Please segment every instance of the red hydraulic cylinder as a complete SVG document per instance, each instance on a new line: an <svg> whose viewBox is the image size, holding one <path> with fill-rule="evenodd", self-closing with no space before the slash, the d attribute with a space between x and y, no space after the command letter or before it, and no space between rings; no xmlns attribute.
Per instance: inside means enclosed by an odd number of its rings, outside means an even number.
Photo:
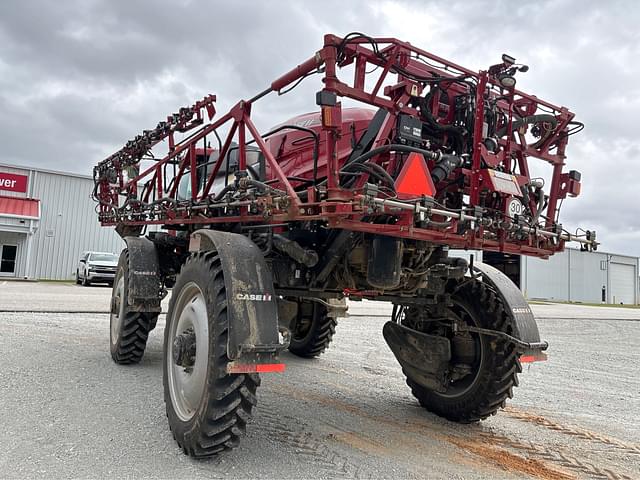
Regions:
<svg viewBox="0 0 640 480"><path fill-rule="evenodd" d="M320 55L317 52L315 55L293 69L272 82L271 85L271 90L278 91L300 78L308 74L318 67L322 62Z"/></svg>

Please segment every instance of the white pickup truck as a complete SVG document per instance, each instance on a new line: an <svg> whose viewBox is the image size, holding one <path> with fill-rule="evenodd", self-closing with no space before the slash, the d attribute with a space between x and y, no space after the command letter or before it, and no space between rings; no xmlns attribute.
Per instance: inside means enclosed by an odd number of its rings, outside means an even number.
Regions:
<svg viewBox="0 0 640 480"><path fill-rule="evenodd" d="M76 283L86 286L99 282L113 284L114 279L117 268L118 258L116 254L105 252L100 252L86 251L81 254L76 271Z"/></svg>

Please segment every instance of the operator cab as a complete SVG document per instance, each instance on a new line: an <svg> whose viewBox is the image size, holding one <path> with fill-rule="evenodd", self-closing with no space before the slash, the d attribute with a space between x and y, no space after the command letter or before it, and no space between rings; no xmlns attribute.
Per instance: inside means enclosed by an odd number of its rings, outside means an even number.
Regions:
<svg viewBox="0 0 640 480"><path fill-rule="evenodd" d="M239 161L239 149L237 143L233 142L230 147L224 161L217 172L216 177L210 190L211 195L218 195L228 184L233 184ZM196 149L196 162L198 193L200 195L204 189L206 180L213 170L219 157L219 150L207 149L207 153L202 149ZM263 155L257 147L251 146L246 146L247 168L250 176L255 179L264 178L264 163ZM188 170L185 170L185 174L181 177L177 192L177 200L187 200L192 198L191 178Z"/></svg>

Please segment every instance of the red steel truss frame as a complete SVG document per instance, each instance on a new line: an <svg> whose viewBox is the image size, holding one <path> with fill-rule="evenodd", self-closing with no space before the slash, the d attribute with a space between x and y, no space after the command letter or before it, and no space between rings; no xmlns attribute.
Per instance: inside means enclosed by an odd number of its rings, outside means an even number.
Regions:
<svg viewBox="0 0 640 480"><path fill-rule="evenodd" d="M323 47L310 58L276 80L265 90L251 99L240 101L226 113L215 120L215 96L211 95L161 122L155 130L148 130L94 168L96 187L94 196L99 203L99 218L103 225L139 226L158 223L169 228L178 225L278 224L282 222L324 220L331 227L436 242L458 248L472 248L545 257L564 248L564 241L579 239L562 231L557 222L559 200L576 191L564 169L568 127L574 116L569 110L514 89L502 87L489 71L474 72L394 38L374 38L378 48L372 48L368 38L360 37L347 40L334 35L325 35ZM451 221L444 227L422 227L417 218L418 209L402 208L372 198L363 192L364 180L349 190L340 186L336 141L342 134L341 104L322 106L322 135L326 145L326 189L321 197L313 187L307 190L308 195L301 199L251 119L251 110L254 103L270 92L278 92L313 73L322 73L323 91L387 110L387 115L371 149L383 146L397 123L397 117L402 113L417 117L420 113L411 106L410 97L421 94L424 84L411 78L433 76L450 78L469 77L477 83L473 139L482 139L485 101L489 95L508 116L508 134L500 140L498 153L490 153L480 141L473 148L471 167L464 170L471 209L479 204L481 191L492 189L486 165L512 172L512 162L517 163L519 185L529 182L528 158L536 158L549 163L553 169L545 224L521 228L507 218L497 224L483 222L482 213L469 213L466 217L427 208L420 209L429 218ZM285 194L260 196L254 201L214 201L211 190L215 178L234 140L238 149L238 169L247 169L247 141L253 141L262 153L277 186ZM521 117L534 114L540 108L552 113L558 121L554 132L540 144L528 145L523 132L511 130L514 111ZM201 191L196 186L196 151L200 142L205 147L215 134L220 144L219 156ZM167 139L168 153L142 172L137 169L151 147ZM399 218L395 224L373 224L363 219L373 212L391 212ZM191 177L191 198L183 202L177 198L178 185L184 176ZM339 70L353 64L353 77L348 83L338 78ZM377 80L371 89L365 80L370 69L377 69ZM463 93L468 86L452 82L450 89ZM194 132L178 143L175 133ZM397 83L388 86L390 75L397 75ZM458 226L461 221L468 226L461 234ZM228 131L223 140L218 135L219 129ZM530 206L533 211L538 207L532 202ZM206 110L210 123L204 120ZM375 156L370 161L381 163ZM167 183L167 174L174 178Z"/></svg>

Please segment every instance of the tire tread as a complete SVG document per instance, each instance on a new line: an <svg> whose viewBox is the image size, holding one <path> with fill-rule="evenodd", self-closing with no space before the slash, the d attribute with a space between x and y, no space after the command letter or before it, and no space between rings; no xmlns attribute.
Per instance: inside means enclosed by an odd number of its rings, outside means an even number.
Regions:
<svg viewBox="0 0 640 480"><path fill-rule="evenodd" d="M458 401L444 401L442 397L420 385L407 376L406 381L412 392L422 407L440 416L459 423L471 423L483 420L495 414L499 409L504 407L507 399L513 396L513 388L518 385L517 375L522 371L517 352L514 347L503 340L492 340L489 344L489 355L488 364L481 372L480 387L472 394L465 396ZM490 319L490 324L482 327L512 332L512 319L500 297L489 285L477 281L465 285L460 288L468 297L477 299L482 309L489 314L483 318Z"/></svg>
<svg viewBox="0 0 640 480"><path fill-rule="evenodd" d="M252 411L257 402L256 392L260 382L258 375L246 374L231 375L226 372L226 365L230 361L227 355L227 341L228 335L226 293L222 265L216 252L199 252L194 254L186 261L174 287L174 293L182 282L180 276L189 271L204 269L211 282L209 291L216 304L214 318L209 319L209 332L217 336L213 341L215 350L209 354L216 360L209 375L206 407L196 426L185 435L182 426L173 423L170 413L170 396L165 386L165 399L170 428L180 448L189 455L198 458L209 457L237 447L241 437L245 435L247 423L252 418ZM170 302L169 313L174 309L175 293ZM196 421L197 415L190 421ZM167 341L165 338L165 355Z"/></svg>
<svg viewBox="0 0 640 480"><path fill-rule="evenodd" d="M295 342L293 338L288 350L297 356L304 358L314 358L320 356L329 346L336 331L337 323L337 318L326 316L326 310L323 308L318 310L319 314L315 315L310 328L310 333L303 341Z"/></svg>
<svg viewBox="0 0 640 480"><path fill-rule="evenodd" d="M142 360L150 331L154 328L158 315L157 313L130 311L125 311L120 328L120 334L111 350L112 358L116 364L125 365L137 364ZM123 272L128 275L129 271L129 258L128 249L123 251L124 258L122 261L126 263L126 267Z"/></svg>

